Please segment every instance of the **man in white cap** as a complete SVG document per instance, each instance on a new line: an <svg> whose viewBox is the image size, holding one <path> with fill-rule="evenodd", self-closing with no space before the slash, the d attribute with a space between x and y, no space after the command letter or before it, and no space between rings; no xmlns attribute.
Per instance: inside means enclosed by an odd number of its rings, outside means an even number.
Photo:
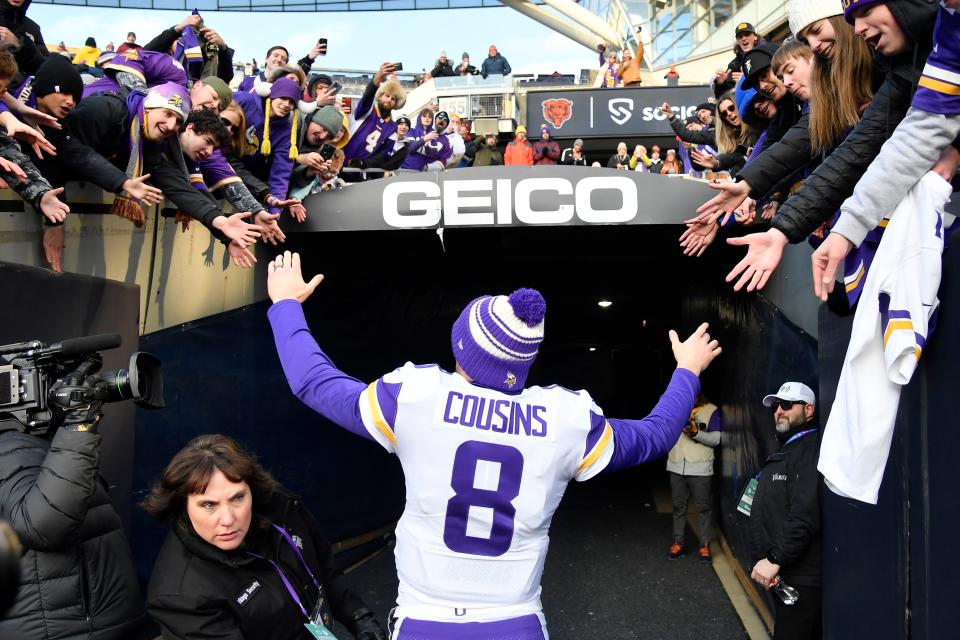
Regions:
<svg viewBox="0 0 960 640"><path fill-rule="evenodd" d="M540 598L540 581L547 552L550 522L569 481L580 481L660 457L673 446L685 425L700 386L698 376L721 351L702 325L683 343L673 331L669 332L677 367L663 396L649 416L638 421L607 418L586 391L571 391L558 386L526 386L527 377L543 339L546 302L536 289L519 289L508 295L482 296L471 301L452 325L451 340L455 373L436 366L408 364L367 384L338 370L311 336L301 305L321 282L322 275L303 281L299 255L287 252L268 265L268 292L273 304L268 313L280 360L291 388L306 404L335 423L397 455L404 469L407 503L395 533L399 591L394 640L446 640L450 638L545 640L547 636Z"/></svg>
<svg viewBox="0 0 960 640"><path fill-rule="evenodd" d="M820 436L814 420L816 399L813 390L803 383L791 381L784 383L776 393L764 396L763 405L774 408L774 418L777 440L782 443L780 450L769 457L746 486L738 510L749 516L751 554L755 563L751 576L763 589L769 589L781 582L799 592L799 598L791 604L782 601L782 597L774 598L776 617L774 640L816 640L822 637L821 612L821 552L819 496L821 477L817 470Z"/></svg>

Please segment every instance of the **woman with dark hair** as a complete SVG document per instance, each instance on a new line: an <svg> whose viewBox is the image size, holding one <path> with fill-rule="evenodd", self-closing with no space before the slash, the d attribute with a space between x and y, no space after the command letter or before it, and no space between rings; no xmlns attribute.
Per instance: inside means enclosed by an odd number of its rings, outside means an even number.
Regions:
<svg viewBox="0 0 960 640"><path fill-rule="evenodd" d="M278 485L256 460L228 436L204 434L193 439L175 455L141 505L152 517L172 527L155 564L148 591L147 611L161 627L164 638L199 639L304 640L327 637L334 618L346 626L360 640L386 640L386 635L360 597L347 586L341 573L335 568L330 546L320 532L319 525L300 500Z"/></svg>

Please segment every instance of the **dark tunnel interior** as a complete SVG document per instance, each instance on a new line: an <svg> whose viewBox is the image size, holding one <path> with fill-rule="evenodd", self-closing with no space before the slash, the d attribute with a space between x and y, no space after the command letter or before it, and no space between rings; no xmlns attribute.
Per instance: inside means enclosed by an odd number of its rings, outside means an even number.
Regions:
<svg viewBox="0 0 960 640"><path fill-rule="evenodd" d="M547 300L546 336L528 383L588 389L609 415L640 416L654 404L675 365L666 331L673 328L685 336L698 324L683 317L684 299L715 290L725 271L726 251L699 260L683 256L677 245L677 227L627 226L444 230L442 243L436 231L291 235L287 248L301 252L305 277L322 272L326 278L305 309L315 335L331 337L336 362L362 379L371 379L407 361L436 362L446 368L453 368L449 335L454 320L468 301L482 294L508 294L519 286L539 289ZM604 299L612 304L604 309L597 304ZM710 385L709 371L704 384Z"/></svg>

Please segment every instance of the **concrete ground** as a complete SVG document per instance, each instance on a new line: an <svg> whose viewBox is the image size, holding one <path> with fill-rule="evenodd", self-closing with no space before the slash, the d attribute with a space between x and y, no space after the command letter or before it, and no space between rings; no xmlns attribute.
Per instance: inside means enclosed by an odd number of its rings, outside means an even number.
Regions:
<svg viewBox="0 0 960 640"><path fill-rule="evenodd" d="M572 483L554 518L551 530L551 541L543 581L543 602L551 640L597 639L614 640L745 640L749 637L714 569L696 559L696 536L688 530L687 538L688 556L672 561L665 559L670 540L670 515L657 512L652 487L662 479L656 471L642 469L581 483ZM397 583L392 552L388 550L349 573L352 582L381 620L385 620L396 596Z"/></svg>

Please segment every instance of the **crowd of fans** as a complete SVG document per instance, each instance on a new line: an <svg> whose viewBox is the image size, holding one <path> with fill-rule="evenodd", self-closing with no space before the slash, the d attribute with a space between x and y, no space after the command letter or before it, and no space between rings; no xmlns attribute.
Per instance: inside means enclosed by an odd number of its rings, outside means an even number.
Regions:
<svg viewBox="0 0 960 640"><path fill-rule="evenodd" d="M470 76L479 75L485 79L491 75L508 75L512 74L512 68L506 58L500 53L495 45L491 45L488 50L488 56L483 60L479 69L471 63L470 53L463 52L460 64L454 67L452 62L448 58L445 51L441 51L433 67L430 72L423 74L421 80L425 81L434 78L461 76Z"/></svg>
<svg viewBox="0 0 960 640"><path fill-rule="evenodd" d="M882 12L890 25L853 27L832 0L790 8L793 37L781 44L765 41L748 22L735 26L735 58L712 79L713 95L684 120L668 102L660 106L678 139L675 150L621 143L607 161L587 159L582 139L562 149L546 124L532 140L523 126L517 127L514 139L502 148L496 135L475 136L470 121L431 104L413 117L397 117L407 98L393 63L383 63L357 101L339 95L340 83L310 70L327 48L323 39L294 64L286 47L273 45L266 53L262 67L243 76L235 91L234 51L196 11L141 46L131 31L119 48L110 43L102 52L93 38L72 52L62 43L49 54L38 25L25 16L29 2L6 0L0 22L0 84L9 88L0 105L0 124L7 130L0 149L1 178L45 215L44 245L50 265L59 270L63 243L62 223L69 210L61 190L68 179L86 179L115 194L114 212L142 225L144 206L170 201L183 225L196 218L225 243L235 263L248 266L255 261L249 245L259 239L275 243L284 239L276 218L284 209L300 222L305 219L304 197L350 182L352 172L436 171L464 166L517 165L590 165L652 173L733 179L690 225L681 242L688 253L700 254L716 237L720 223L748 225L775 220L764 239L747 239L753 253L802 239L826 223L852 189L856 176L878 152L877 143L902 119L932 43L932 20L906 0L873 4L869 19ZM637 86L643 52L601 47L597 87ZM465 52L456 67L443 51L426 77L511 74L510 64L494 45L477 68ZM223 216L217 199L227 200L238 213ZM837 172L845 175L840 189L829 189ZM876 201L860 195L858 212ZM823 251L835 250L840 240L831 240ZM899 36L878 39L887 29Z"/></svg>
<svg viewBox="0 0 960 640"><path fill-rule="evenodd" d="M55 55L47 55L40 28L25 17L25 6L10 6L8 23L20 30L0 32L13 47L0 52L0 80L11 89L0 105L0 123L8 130L0 155L4 180L45 216L44 247L50 265L59 271L63 247L63 222L69 210L61 191L69 179L89 180L116 195L112 211L140 226L146 221L143 206L172 202L172 214L185 225L195 218L225 244L235 264L249 267L255 260L249 246L259 239L274 244L285 239L276 220L284 209L302 223L307 213L301 201L311 194L342 186L360 176L493 165L589 165L662 174L735 177L758 141L772 143L797 119L800 103L779 84L778 103L757 92L768 85L739 81L750 52L772 53L747 24L737 28L737 58L715 80L718 101L700 104L695 115L681 122L667 103L662 107L681 143L677 150L637 145L631 154L623 142L606 163L588 161L582 139L563 150L545 124L534 141L520 125L514 139L501 148L496 135L474 136L471 122L432 103L411 119L394 113L404 107L407 89L396 78L394 63L384 63L368 83L358 101L339 95L340 83L323 74L310 74L317 57L327 54L324 39L294 64L285 46L269 47L261 68L254 68L235 86L234 49L196 11L141 46L131 31L118 49L111 42L102 53L93 38L72 52L61 42ZM615 50L599 49L604 65L597 77L597 86L636 86L640 81L641 45L635 58L628 47L619 61ZM428 77L511 74L510 64L493 45L478 70L465 52L456 68L442 51ZM218 200L226 200L237 213L223 216Z"/></svg>
<svg viewBox="0 0 960 640"><path fill-rule="evenodd" d="M479 151L480 165L504 163L495 138L474 139L471 122L432 104L413 121L394 113L405 105L406 89L396 76L397 65L385 62L367 84L358 100L340 94L341 84L325 74L310 74L314 61L327 52L324 38L293 65L289 51L278 44L267 51L261 68L252 68L235 87L234 50L196 11L141 46L132 31L118 49L111 42L102 52L92 37L81 48L71 50L63 43L49 53L38 25L25 16L29 3L9 0L0 21L0 88L8 90L0 103L0 123L6 134L0 141L0 178L44 216L44 250L53 270L60 270L64 245L63 222L70 211L62 192L68 180L87 180L116 195L111 210L139 226L146 222L145 206L173 203L168 213L186 226L196 219L223 242L236 265L250 266L256 261L250 247L257 239L276 244L285 240L277 220L283 210L302 223L306 215L302 200L313 193L342 186L361 172L432 171L472 165ZM513 70L493 45L478 70L465 54L455 71L443 54L433 75L507 75ZM219 199L228 202L237 213L224 215ZM560 150L549 150L555 163Z"/></svg>

